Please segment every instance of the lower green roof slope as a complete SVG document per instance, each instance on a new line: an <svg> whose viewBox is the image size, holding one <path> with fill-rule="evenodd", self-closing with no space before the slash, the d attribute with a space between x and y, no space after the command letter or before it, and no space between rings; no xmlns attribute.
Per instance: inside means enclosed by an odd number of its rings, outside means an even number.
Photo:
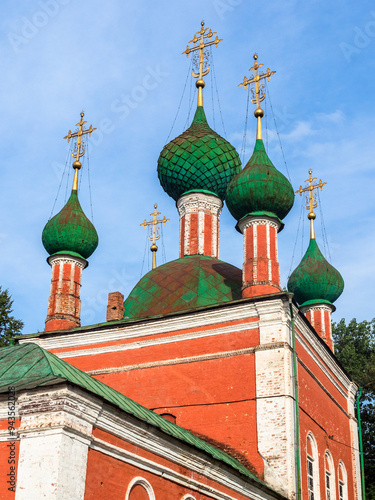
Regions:
<svg viewBox="0 0 375 500"><path fill-rule="evenodd" d="M202 255L191 255L169 262L152 270L143 277L134 288L124 303L125 311L124 318L138 318L189 310L210 305L241 299L242 274L241 270L218 259Z"/></svg>
<svg viewBox="0 0 375 500"><path fill-rule="evenodd" d="M110 387L33 343L25 343L17 346L0 348L0 393L5 393L9 391L9 386L13 386L16 391L38 387L66 381L78 386L100 397L129 414L159 429L163 432L200 450L208 454L212 457L223 462L247 477L263 485L263 483L238 461L224 452L212 446L183 428L170 422L157 414L132 400Z"/></svg>

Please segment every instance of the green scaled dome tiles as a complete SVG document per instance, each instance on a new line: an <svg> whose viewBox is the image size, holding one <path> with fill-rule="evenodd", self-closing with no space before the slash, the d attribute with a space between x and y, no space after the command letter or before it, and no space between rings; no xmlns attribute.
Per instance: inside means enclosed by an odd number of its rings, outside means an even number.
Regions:
<svg viewBox="0 0 375 500"><path fill-rule="evenodd" d="M234 300L241 299L242 272L238 268L212 257L200 255L194 255L181 258L170 262L156 268L145 275L134 288L124 303L125 313L124 318L138 318L165 314L193 309Z"/></svg>
<svg viewBox="0 0 375 500"><path fill-rule="evenodd" d="M288 291L293 292L297 303L301 306L316 303L327 303L331 304L342 294L344 287L344 282L341 275L323 256L317 244L315 239L311 239L309 246L305 254L297 268L292 273L288 281Z"/></svg>
<svg viewBox="0 0 375 500"><path fill-rule="evenodd" d="M82 258L86 259L94 252L98 245L98 236L94 226L84 213L78 200L77 191L73 190L68 201L61 211L50 220L47 223L43 230L42 237L42 241L45 248L50 255L60 252L67 252L77 254Z"/></svg>
<svg viewBox="0 0 375 500"><path fill-rule="evenodd" d="M224 200L228 184L234 175L241 171L241 163L237 152L233 146L210 128L207 122L203 107L199 106L196 111L192 124L187 130L164 147L158 159L158 176L163 189L176 201L185 193L193 191L197 192L208 192L215 195Z"/></svg>
<svg viewBox="0 0 375 500"><path fill-rule="evenodd" d="M267 212L276 215L279 219L283 219L288 213L292 207L294 202L294 193L293 188L285 176L274 167L267 154L262 140L258 139L256 142L253 154L244 169L232 179L228 186L226 198L226 202L229 210L234 218L238 220L254 212Z"/></svg>

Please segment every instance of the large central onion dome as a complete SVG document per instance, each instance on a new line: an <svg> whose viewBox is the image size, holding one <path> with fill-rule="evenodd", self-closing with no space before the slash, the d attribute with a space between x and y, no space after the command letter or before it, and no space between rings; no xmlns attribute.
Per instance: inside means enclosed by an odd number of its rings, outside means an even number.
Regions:
<svg viewBox="0 0 375 500"><path fill-rule="evenodd" d="M344 281L341 275L323 256L314 238L311 238L308 248L300 263L291 275L288 281L288 290L293 293L297 302L300 306L304 306L321 303L327 303L331 305L341 294L344 288Z"/></svg>
<svg viewBox="0 0 375 500"><path fill-rule="evenodd" d="M58 253L70 253L86 259L94 252L98 245L98 235L94 226L84 213L78 199L77 191L73 189L70 197L66 204L61 211L48 221L43 230L42 237L42 241L45 248L50 255Z"/></svg>
<svg viewBox="0 0 375 500"><path fill-rule="evenodd" d="M164 147L158 159L158 176L163 189L176 201L184 194L191 192L203 192L215 195L224 200L228 184L234 175L241 171L241 164L238 154L232 145L209 127L206 118L203 106L198 106L191 126L184 132Z"/></svg>
<svg viewBox="0 0 375 500"><path fill-rule="evenodd" d="M240 299L242 279L241 270L216 258L200 255L183 257L160 266L147 273L134 288L124 303L125 313L124 318L139 318L184 311L235 300Z"/></svg>
<svg viewBox="0 0 375 500"><path fill-rule="evenodd" d="M226 200L228 208L235 219L239 220L248 215L255 214L264 214L282 219L288 214L292 207L294 202L294 194L293 187L285 176L274 167L266 152L262 139L257 139L253 154L244 169L232 179L228 186Z"/></svg>

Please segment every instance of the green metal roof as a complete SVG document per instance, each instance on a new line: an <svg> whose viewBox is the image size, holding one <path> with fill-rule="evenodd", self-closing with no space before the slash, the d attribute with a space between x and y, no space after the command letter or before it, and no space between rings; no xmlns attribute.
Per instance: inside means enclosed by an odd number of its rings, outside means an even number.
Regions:
<svg viewBox="0 0 375 500"><path fill-rule="evenodd" d="M295 298L300 306L310 305L318 303L326 303L331 304L342 294L344 287L344 282L341 275L323 256L317 244L315 239L311 239L307 250L300 263L290 276L287 287L290 292L294 293Z"/></svg>
<svg viewBox="0 0 375 500"><path fill-rule="evenodd" d="M156 268L145 275L134 288L124 303L125 310L123 318L135 318L152 316L191 309L234 300L241 299L242 274L240 269L215 258L202 255L193 255L174 260Z"/></svg>
<svg viewBox="0 0 375 500"><path fill-rule="evenodd" d="M160 182L163 188L173 199L178 200L184 193L201 191L211 193L224 200L228 183L234 175L241 171L241 164L238 154L232 145L209 127L206 118L203 107L199 106L196 111L192 124L187 130L164 147L158 160L158 174Z"/></svg>
<svg viewBox="0 0 375 500"><path fill-rule="evenodd" d="M10 347L0 348L0 393L7 393L9 386L14 386L16 391L38 387L66 381L78 386L100 397L129 414L159 429L163 432L200 450L222 462L263 486L265 485L237 460L192 434L178 425L174 424L103 383L33 343L27 343Z"/></svg>
<svg viewBox="0 0 375 500"><path fill-rule="evenodd" d="M228 186L226 197L226 202L229 210L233 216L238 220L255 212L268 212L282 220L288 213L292 207L294 202L294 194L293 187L285 176L274 167L265 150L263 141L258 139L256 142L253 154L245 167L240 173L233 177Z"/></svg>
<svg viewBox="0 0 375 500"><path fill-rule="evenodd" d="M72 253L86 259L94 252L98 245L98 236L94 226L84 213L78 199L77 191L73 190L67 202L61 211L48 221L43 230L42 237L42 241L45 248L50 255L57 253Z"/></svg>

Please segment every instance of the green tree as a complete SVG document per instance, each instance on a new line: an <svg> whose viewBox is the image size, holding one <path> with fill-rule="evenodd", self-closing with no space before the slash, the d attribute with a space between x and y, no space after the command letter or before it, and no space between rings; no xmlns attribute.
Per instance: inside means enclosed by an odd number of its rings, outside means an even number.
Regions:
<svg viewBox="0 0 375 500"><path fill-rule="evenodd" d="M375 500L375 320L358 322L354 318L346 325L344 318L341 321L332 325L332 329L335 346L335 353L340 362L358 385L364 388L362 397L360 401L364 458L364 464L366 491L366 500Z"/></svg>
<svg viewBox="0 0 375 500"><path fill-rule="evenodd" d="M24 324L21 320L16 320L12 314L13 310L12 309L13 302L10 295L8 290L3 290L0 286L0 347L4 346L9 345L10 339L19 334L20 334Z"/></svg>

